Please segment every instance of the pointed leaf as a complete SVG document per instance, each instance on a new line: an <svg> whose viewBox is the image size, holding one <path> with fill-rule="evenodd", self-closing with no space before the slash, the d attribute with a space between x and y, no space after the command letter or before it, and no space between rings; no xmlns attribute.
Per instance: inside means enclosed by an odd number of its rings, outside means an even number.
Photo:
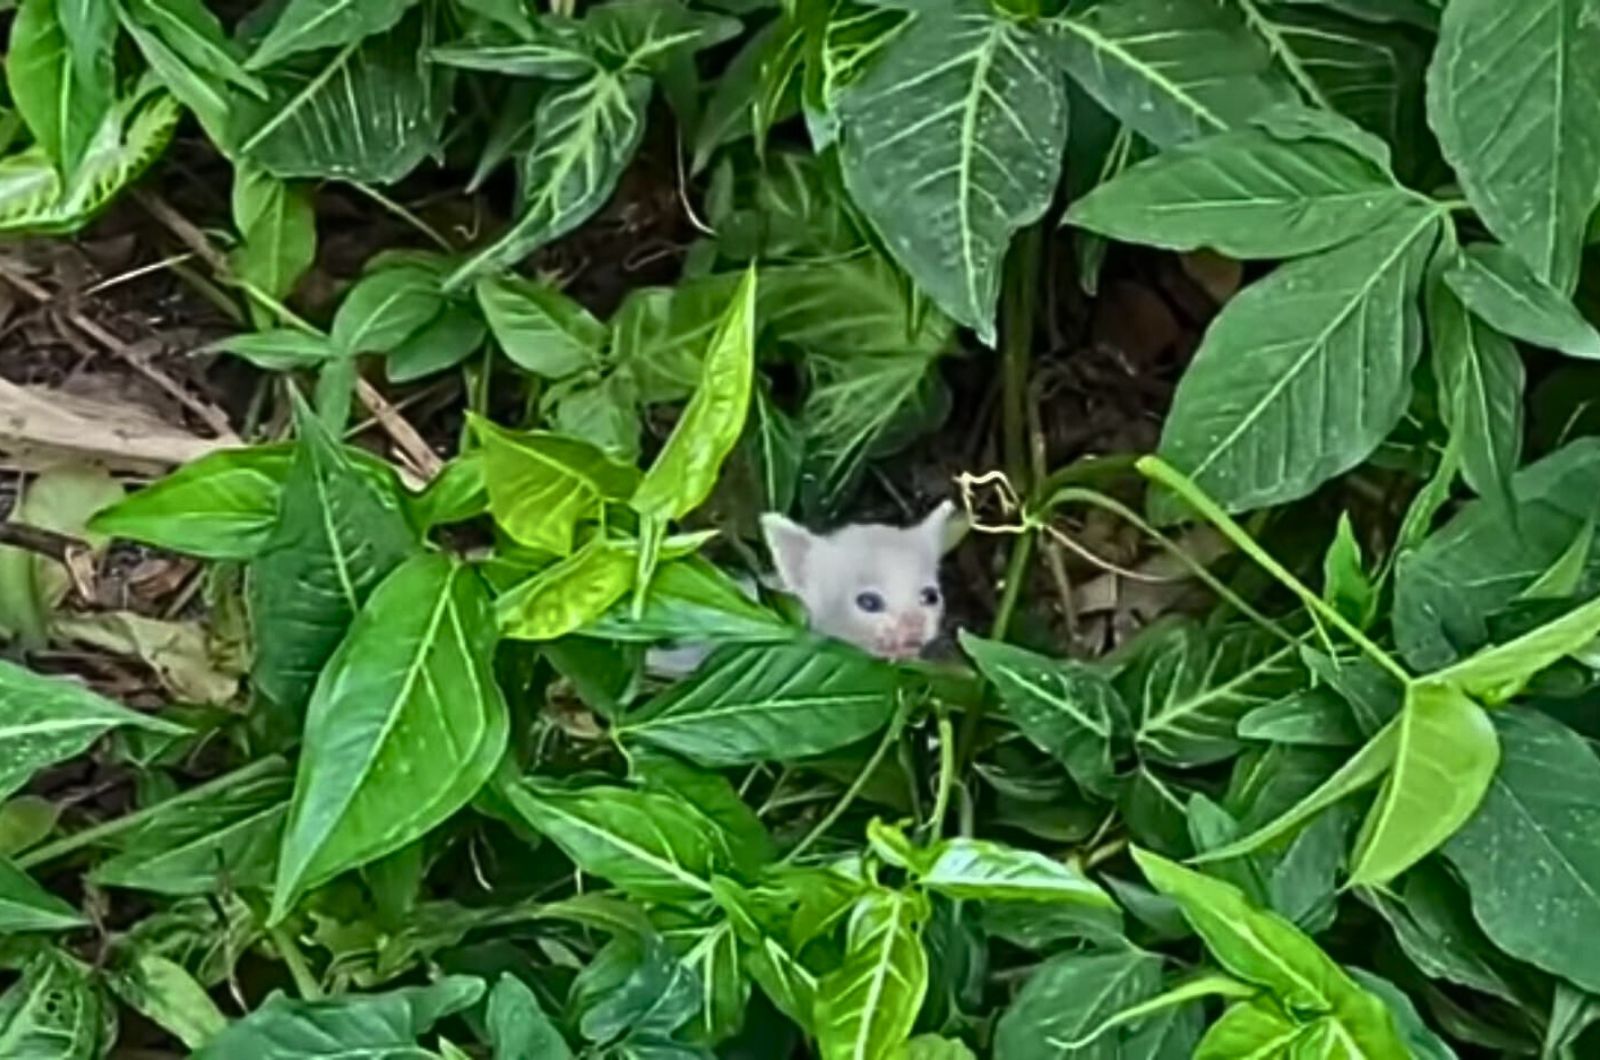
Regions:
<svg viewBox="0 0 1600 1060"><path fill-rule="evenodd" d="M38 145L66 179L72 180L113 106L114 75L109 48L96 55L80 54L68 36L65 24L71 12L84 10L77 0L25 0L19 6L11 28L5 67L10 95Z"/></svg>
<svg viewBox="0 0 1600 1060"><path fill-rule="evenodd" d="M533 991L514 975L504 971L490 993L486 1017L488 1035L495 1048L495 1060L571 1060L572 1054L565 1040L543 1011Z"/></svg>
<svg viewBox="0 0 1600 1060"><path fill-rule="evenodd" d="M1429 677L1433 681L1452 683L1490 706L1501 705L1521 693L1530 678L1547 667L1589 645L1600 633L1600 596L1508 642L1487 648Z"/></svg>
<svg viewBox="0 0 1600 1060"><path fill-rule="evenodd" d="M483 447L483 474L492 513L500 526L515 540L562 555L571 552L575 528L580 521L598 517L603 501L625 500L635 489L640 475L635 468L613 460L591 444L549 432L510 432L485 419L474 417L471 424Z"/></svg>
<svg viewBox="0 0 1600 1060"><path fill-rule="evenodd" d="M408 560L378 586L319 679L307 710L304 740L274 887L273 920L281 920L301 893L343 871L377 859L415 841L465 805L492 773L506 747L508 712L493 671L493 656L498 637L489 595L475 571L447 557L431 553Z"/></svg>
<svg viewBox="0 0 1600 1060"><path fill-rule="evenodd" d="M1351 885L1384 885L1445 842L1474 813L1495 772L1501 752L1486 711L1454 684L1421 680L1411 685L1399 718L1394 764L1357 840L1350 878Z"/></svg>
<svg viewBox="0 0 1600 1060"><path fill-rule="evenodd" d="M1510 506L1511 479L1520 460L1523 429L1523 395L1525 372L1520 353L1500 332L1469 315L1452 284L1448 287L1434 280L1428 291L1429 336L1433 360L1445 397L1441 410L1446 423L1460 439L1463 476L1474 490L1494 503Z"/></svg>
<svg viewBox="0 0 1600 1060"><path fill-rule="evenodd" d="M833 750L868 736L887 724L896 706L897 675L891 666L842 644L809 641L738 648L717 654L691 678L674 685L624 721L615 731L624 742L638 741L669 750L712 768L770 760L788 761Z"/></svg>
<svg viewBox="0 0 1600 1060"><path fill-rule="evenodd" d="M1600 199L1600 67L1588 59L1600 49L1600 23L1584 0L1531 0L1510 7L1495 0L1452 0L1445 10L1428 82L1429 120L1444 153L1484 224L1560 294L1569 294L1575 285L1586 223Z"/></svg>
<svg viewBox="0 0 1600 1060"><path fill-rule="evenodd" d="M543 284L511 276L485 276L475 284L475 293L495 339L509 359L521 368L553 381L598 365L609 333L586 309L558 291Z"/></svg>
<svg viewBox="0 0 1600 1060"><path fill-rule="evenodd" d="M1500 245L1483 243L1468 246L1459 261L1445 273L1444 280L1473 313L1504 334L1573 356L1591 359L1600 358L1600 332L1585 319L1568 299L1538 277L1521 257Z"/></svg>
<svg viewBox="0 0 1600 1060"><path fill-rule="evenodd" d="M1067 99L1044 36L977 3L958 3L945 10L924 8L882 46L863 75L846 89L838 105L844 132L841 160L849 194L879 232L889 250L940 308L992 347L996 337L994 318L1002 267L1012 234L1041 217L1054 194L1067 127Z"/></svg>
<svg viewBox="0 0 1600 1060"><path fill-rule="evenodd" d="M260 70L296 53L313 50L337 48L391 28L401 19L415 0L290 0L281 10L271 29L257 47L247 63L249 70Z"/></svg>
<svg viewBox="0 0 1600 1060"><path fill-rule="evenodd" d="M1163 961L1159 956L1130 947L1121 951L1063 953L1051 958L1034 971L1000 1019L995 1031L994 1060L1063 1060L1067 1058L1134 1055L1128 1051L1147 1021L1094 1033L1123 1011L1160 993ZM1154 1060L1158 1056L1165 1060L1170 1054L1139 1053ZM1077 1045L1092 1036L1090 1044Z"/></svg>
<svg viewBox="0 0 1600 1060"><path fill-rule="evenodd" d="M980 839L954 838L942 841L919 857L915 872L921 886L957 899L1059 903L1064 902L1104 908L1115 908L1113 900L1074 867L1055 861L1036 851L1020 849Z"/></svg>
<svg viewBox="0 0 1600 1060"><path fill-rule="evenodd" d="M87 969L69 956L50 948L38 952L22 966L21 975L0 997L0 1056L22 1060L94 1060L108 1051L112 1043L103 1039L107 1016L104 1003L88 979Z"/></svg>
<svg viewBox="0 0 1600 1060"><path fill-rule="evenodd" d="M85 926L90 922L73 907L50 893L5 858L0 856L0 933L47 931L58 932Z"/></svg>
<svg viewBox="0 0 1600 1060"><path fill-rule="evenodd" d="M843 965L820 980L816 1000L816 1034L821 1060L889 1060L909 1036L928 987L928 960L921 941L921 925L926 916L925 900L914 894L877 890L864 894L851 909Z"/></svg>
<svg viewBox="0 0 1600 1060"><path fill-rule="evenodd" d="M633 586L638 562L637 553L620 548L597 536L585 546L500 596L495 606L505 637L527 640L551 640L579 630L603 614Z"/></svg>
<svg viewBox="0 0 1600 1060"><path fill-rule="evenodd" d="M1439 227L1438 214L1421 207L1402 211L1367 235L1321 254L1288 263L1235 296L1213 322L1179 386L1163 432L1159 454L1227 510L1242 511L1296 499L1367 458L1399 420L1409 400L1411 372L1420 350L1421 324L1414 300Z"/></svg>

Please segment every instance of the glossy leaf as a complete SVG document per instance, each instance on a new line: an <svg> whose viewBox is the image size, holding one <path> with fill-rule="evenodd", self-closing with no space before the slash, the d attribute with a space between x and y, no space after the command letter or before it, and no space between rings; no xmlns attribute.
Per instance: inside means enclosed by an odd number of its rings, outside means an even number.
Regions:
<svg viewBox="0 0 1600 1060"><path fill-rule="evenodd" d="M1102 672L1078 661L1049 658L996 641L988 641L963 631L960 643L982 673L998 690L1003 707L1032 744L1063 763L1075 780L1093 790L1103 790L1110 784L1115 744L1126 737L1128 723L1127 710L1120 696Z"/></svg>
<svg viewBox="0 0 1600 1060"><path fill-rule="evenodd" d="M265 1002L192 1055L195 1060L226 1060L247 1055L255 1060L328 1060L355 1055L381 1056L389 1060L423 1060L433 1054L419 1046L418 1039L443 1018L474 1005L485 991L483 980L468 976L448 976L426 986L404 987L381 994L351 994L319 1000L292 1000L280 991L273 992Z"/></svg>
<svg viewBox="0 0 1600 1060"><path fill-rule="evenodd" d="M954 3L945 8L925 7L883 45L868 69L842 93L837 109L844 128L841 157L845 181L853 199L880 234L889 251L939 307L993 347L1002 266L1012 234L1039 219L1052 200L1067 129L1067 99L1043 36L976 3Z"/></svg>
<svg viewBox="0 0 1600 1060"><path fill-rule="evenodd" d="M633 492L640 477L636 469L615 461L590 444L549 432L509 432L484 419L473 419L474 430L482 444L484 481L494 519L510 536L524 543L562 555L571 552L575 528L580 521L597 517L603 502L624 500Z"/></svg>
<svg viewBox="0 0 1600 1060"><path fill-rule="evenodd" d="M316 221L311 197L304 188L287 184L248 164L236 168L232 199L234 222L244 240L231 256L231 264L239 279L251 284L271 298L285 300L314 262L316 253ZM264 308L254 307L258 324L270 323L272 318Z"/></svg>
<svg viewBox="0 0 1600 1060"><path fill-rule="evenodd" d="M1582 943L1600 921L1600 898L1593 887L1600 871L1600 835L1587 823L1600 791L1600 764L1583 738L1552 719L1531 710L1497 712L1492 719L1502 747L1502 762L1476 814L1445 844L1444 853L1468 887L1474 918L1495 945L1513 956L1593 991L1600 987L1600 954Z"/></svg>
<svg viewBox="0 0 1600 1060"><path fill-rule="evenodd" d="M180 964L154 953L140 954L127 970L110 978L110 985L120 998L148 1019L170 1033L190 1049L199 1049L227 1028L228 1021L195 978Z"/></svg>
<svg viewBox="0 0 1600 1060"><path fill-rule="evenodd" d="M107 1040L105 1003L88 978L88 969L72 958L54 949L41 949L21 967L21 976L0 997L0 1055L26 1060L95 1060L113 1044Z"/></svg>
<svg viewBox="0 0 1600 1060"><path fill-rule="evenodd" d="M413 0L291 0L282 9L272 28L257 46L247 64L251 70L260 70L298 52L339 47L391 28L403 17Z"/></svg>
<svg viewBox="0 0 1600 1060"><path fill-rule="evenodd" d="M494 1047L496 1060L571 1060L572 1054L565 1040L542 1010L534 993L516 976L508 972L502 974L489 994L486 1022L489 1037Z"/></svg>
<svg viewBox="0 0 1600 1060"><path fill-rule="evenodd" d="M435 271L418 265L402 264L368 272L347 292L334 319L330 335L331 342L340 355L348 357L364 353L387 353L428 324L443 309L444 301Z"/></svg>
<svg viewBox="0 0 1600 1060"><path fill-rule="evenodd" d="M1148 1021L1139 1021L1100 1030L1120 1013L1160 993L1163 961L1159 956L1130 947L1120 951L1065 953L1056 955L1035 970L1000 1019L995 1031L995 1060L1053 1060L1064 1057L1133 1057L1130 1051ZM1151 1051L1137 1054L1155 1060L1176 1060L1176 1053Z"/></svg>
<svg viewBox="0 0 1600 1060"><path fill-rule="evenodd" d="M521 213L508 231L458 269L446 284L454 288L485 272L512 264L577 227L604 206L641 141L652 84L646 76L629 68L609 69L594 63L583 77L552 86L539 100L532 145L518 166L523 193Z"/></svg>
<svg viewBox="0 0 1600 1060"><path fill-rule="evenodd" d="M378 488L351 460L308 409L300 407L296 415L300 438L283 486L276 523L250 566L251 615L255 630L271 632L257 636L253 674L258 690L282 705L297 709L306 699L321 670L374 587L418 547L395 497Z"/></svg>
<svg viewBox="0 0 1600 1060"><path fill-rule="evenodd" d="M711 877L736 863L726 835L680 796L657 788L635 789L604 785L564 787L532 777L507 787L504 794L520 818L555 842L582 871L601 877L632 896L665 901L682 901L709 896Z"/></svg>
<svg viewBox="0 0 1600 1060"><path fill-rule="evenodd" d="M0 798L20 789L40 769L83 753L96 739L117 728L131 727L169 736L183 734L185 730L166 721L126 709L70 679L47 677L0 659Z"/></svg>
<svg viewBox="0 0 1600 1060"><path fill-rule="evenodd" d="M664 522L682 517L702 504L716 484L721 465L738 440L747 415L754 372L757 274L751 267L735 291L704 355L700 382L659 454L630 499L630 506L643 517Z"/></svg>
<svg viewBox="0 0 1600 1060"><path fill-rule="evenodd" d="M1600 598L1596 598L1510 641L1484 649L1429 678L1455 684L1487 705L1501 705L1521 693L1528 682L1538 672L1589 645L1600 632Z"/></svg>
<svg viewBox="0 0 1600 1060"><path fill-rule="evenodd" d="M304 743L274 884L273 920L281 920L301 893L343 871L377 859L415 841L465 805L491 775L505 750L509 725L507 707L492 670L498 634L487 589L473 570L441 555L421 555L400 566L377 587L319 679L306 712Z"/></svg>
<svg viewBox="0 0 1600 1060"><path fill-rule="evenodd" d="M1357 841L1351 872L1352 885L1379 885L1387 883L1445 842L1474 813L1496 770L1501 755L1494 730L1484 709L1454 684L1419 681L1410 686L1399 719L1394 763Z"/></svg>
<svg viewBox="0 0 1600 1060"><path fill-rule="evenodd" d="M117 852L94 868L88 879L102 886L123 887L170 895L202 895L210 893L224 879L231 888L265 888L271 883L293 784L293 772L282 758L269 758L244 769L178 795L154 808L143 824L118 838Z"/></svg>
<svg viewBox="0 0 1600 1060"><path fill-rule="evenodd" d="M1211 136L1175 147L1129 169L1072 204L1064 222L1116 239L1182 250L1208 247L1235 258L1285 258L1325 250L1368 232L1416 201L1376 162L1329 138L1288 139L1255 127Z"/></svg>
<svg viewBox="0 0 1600 1060"><path fill-rule="evenodd" d="M927 992L929 965L919 933L927 914L924 901L914 894L877 890L864 894L851 908L843 964L819 981L816 1000L816 1034L821 1060L887 1060L906 1041Z"/></svg>
<svg viewBox="0 0 1600 1060"><path fill-rule="evenodd" d="M1570 294L1576 280L1584 226L1600 199L1600 185L1593 176L1600 163L1600 115L1593 101L1600 96L1600 69L1584 59L1600 47L1600 29L1583 4L1570 0L1537 0L1511 8L1489 0L1453 0L1443 15L1428 84L1429 122L1470 201L1487 227L1560 294Z"/></svg>
<svg viewBox="0 0 1600 1060"><path fill-rule="evenodd" d="M262 72L270 93L267 100L237 96L231 135L239 153L279 178L335 178L380 184L394 183L409 173L435 149L448 109L450 72L427 62L426 53L434 37L434 25L427 11L415 8L392 29L336 50L320 53L312 65L296 63Z"/></svg>
<svg viewBox="0 0 1600 1060"><path fill-rule="evenodd" d="M475 294L497 343L516 365L539 376L552 380L597 367L608 338L608 330L584 308L552 287L510 276L487 276L476 282Z"/></svg>
<svg viewBox="0 0 1600 1060"><path fill-rule="evenodd" d="M1501 333L1576 357L1600 359L1600 331L1587 321L1569 301L1538 276L1521 257L1500 245L1484 243L1468 246L1456 265L1445 273L1445 281L1472 312Z"/></svg>
<svg viewBox="0 0 1600 1060"><path fill-rule="evenodd" d="M1321 254L1291 262L1239 293L1213 322L1179 386L1163 432L1159 454L1230 512L1294 500L1367 458L1398 421L1408 402L1410 374L1420 350L1421 322L1414 300L1440 224L1433 210L1404 210L1366 235Z"/></svg>
<svg viewBox="0 0 1600 1060"><path fill-rule="evenodd" d="M1060 58L1073 78L1107 110L1157 145L1167 146L1201 135L1242 126L1247 119L1275 104L1296 101L1292 87L1273 70L1270 52L1248 30L1235 9L1218 5L1192 4L1167 0L1115 0L1052 20L1050 27L1060 44Z"/></svg>
<svg viewBox="0 0 1600 1060"><path fill-rule="evenodd" d="M1265 987L1289 1011L1318 1013L1338 1026L1333 1032L1355 1049L1353 1055L1402 1058L1408 1056L1391 1013L1381 1000L1361 988L1309 938L1277 915L1253 906L1237 888L1136 848L1133 856L1154 887L1176 900L1214 958L1234 977Z"/></svg>
<svg viewBox="0 0 1600 1060"><path fill-rule="evenodd" d="M38 145L64 176L74 177L113 106L114 75L109 48L99 55L83 55L68 37L66 22L69 12L81 10L73 0L28 0L19 5L11 30L5 66L10 95Z"/></svg>
<svg viewBox="0 0 1600 1060"><path fill-rule="evenodd" d="M90 524L93 531L213 560L250 560L263 548L275 524L283 485L294 457L293 446L273 445L217 451L190 463L95 515Z"/></svg>
<svg viewBox="0 0 1600 1060"><path fill-rule="evenodd" d="M629 607L619 605L585 628L587 634L625 641L700 641L718 644L790 640L803 632L751 598L744 586L701 557L693 556L663 564L656 572L647 591L642 613L635 619Z"/></svg>
<svg viewBox="0 0 1600 1060"><path fill-rule="evenodd" d="M85 926L90 922L70 905L49 892L5 858L0 856L0 933L48 931L59 932Z"/></svg>
<svg viewBox="0 0 1600 1060"><path fill-rule="evenodd" d="M495 607L505 637L526 640L552 640L580 630L611 608L633 586L637 567L637 555L597 537L576 552L541 571L499 597Z"/></svg>
<svg viewBox="0 0 1600 1060"><path fill-rule="evenodd" d="M896 708L897 674L889 665L839 644L802 641L730 649L715 656L692 677L669 688L617 726L617 735L626 742L641 742L665 749L712 768L770 760L787 761L833 750L862 739L886 725Z"/></svg>
<svg viewBox="0 0 1600 1060"><path fill-rule="evenodd" d="M1073 867L1051 859L1040 853L979 839L950 838L925 851L914 868L921 886L953 898L997 901L1062 902L1114 909L1112 899Z"/></svg>

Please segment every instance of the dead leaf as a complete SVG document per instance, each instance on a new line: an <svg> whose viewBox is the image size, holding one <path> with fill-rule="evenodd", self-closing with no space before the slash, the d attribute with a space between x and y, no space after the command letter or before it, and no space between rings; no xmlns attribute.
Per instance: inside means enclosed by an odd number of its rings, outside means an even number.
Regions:
<svg viewBox="0 0 1600 1060"><path fill-rule="evenodd" d="M1185 273L1208 294L1215 304L1220 307L1230 300L1242 284L1243 268L1240 262L1206 249L1180 254L1180 262Z"/></svg>
<svg viewBox="0 0 1600 1060"><path fill-rule="evenodd" d="M68 557L68 562L78 564L72 571L42 554L0 545L0 629L27 647L37 649L46 643L50 615L73 585L92 591L92 572L107 543L105 538L87 534L85 528L90 517L103 508L121 499L125 491L103 468L82 464L68 464L49 469L27 485L9 521L89 541L93 553Z"/></svg>
<svg viewBox="0 0 1600 1060"><path fill-rule="evenodd" d="M150 666L166 689L177 699L196 704L224 704L235 698L242 672L215 657L203 628L198 623L161 620L122 610L85 616L62 616L52 625L55 635L105 651L133 656Z"/></svg>
<svg viewBox="0 0 1600 1060"><path fill-rule="evenodd" d="M219 449L241 445L236 436L206 440L166 423L140 405L87 397L55 389L17 385L0 378L0 461L16 466L34 468L71 457L89 461L112 470L153 477Z"/></svg>

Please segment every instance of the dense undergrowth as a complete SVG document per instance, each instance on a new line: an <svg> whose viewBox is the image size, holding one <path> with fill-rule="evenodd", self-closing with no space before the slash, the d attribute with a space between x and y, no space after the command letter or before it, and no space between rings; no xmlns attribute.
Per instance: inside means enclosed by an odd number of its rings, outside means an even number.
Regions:
<svg viewBox="0 0 1600 1060"><path fill-rule="evenodd" d="M131 490L86 465L29 476L10 517L0 568L0 850L0 1056L417 1057L872 1060L1591 1056L1600 1051L1600 760L1595 759L1600 491L1592 219L1600 191L1600 11L1591 0L898 0L630 0L538 10L520 0L270 0L249 11L192 0L21 0L10 17L0 231L70 236L187 157L231 173L231 217L188 219L157 200L194 291L237 321L201 361L248 374L256 397L226 445ZM761 512L832 524L888 490L908 518L943 494L964 501L981 582L951 652L899 665L809 635L792 599L744 596L731 572L758 566ZM1211 301L1152 454L1051 446L1058 306L1093 307L1119 254L1181 263ZM645 173L695 235L671 254L678 280L580 302L549 255L632 202L625 177ZM102 615L78 589L110 541L201 561L188 595L161 618ZM332 196L405 233L324 298L313 291ZM88 641L150 661L162 695L131 706L76 678L52 647ZM646 646L700 640L719 649L692 677L661 683L641 671ZM52 779L81 767L123 795L112 810L66 805ZM1074 621L1094 587L1112 586L1118 619L1093 639ZM888 472L931 452L941 473L906 493ZM457 394L416 431L398 394ZM947 423L994 443L962 448Z"/></svg>

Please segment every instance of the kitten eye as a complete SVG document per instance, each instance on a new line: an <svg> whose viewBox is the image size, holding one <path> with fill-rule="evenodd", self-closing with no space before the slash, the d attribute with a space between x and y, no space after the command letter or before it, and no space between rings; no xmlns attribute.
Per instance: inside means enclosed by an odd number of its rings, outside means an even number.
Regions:
<svg viewBox="0 0 1600 1060"><path fill-rule="evenodd" d="M879 613L885 608L885 602L882 596L875 592L862 592L855 599L855 603L860 610L869 613Z"/></svg>
<svg viewBox="0 0 1600 1060"><path fill-rule="evenodd" d="M929 607L933 607L938 606L941 600L941 595L938 588L930 586L923 589L921 593L921 601L924 606Z"/></svg>

